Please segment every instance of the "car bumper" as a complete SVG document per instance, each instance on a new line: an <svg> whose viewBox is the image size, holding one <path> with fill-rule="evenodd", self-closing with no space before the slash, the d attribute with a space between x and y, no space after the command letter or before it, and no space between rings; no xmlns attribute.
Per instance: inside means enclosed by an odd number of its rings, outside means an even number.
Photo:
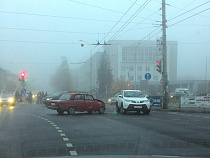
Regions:
<svg viewBox="0 0 210 158"><path fill-rule="evenodd" d="M0 106L11 106L16 104L13 102L0 102Z"/></svg>
<svg viewBox="0 0 210 158"><path fill-rule="evenodd" d="M59 109L57 106L47 106L48 109L56 110Z"/></svg>

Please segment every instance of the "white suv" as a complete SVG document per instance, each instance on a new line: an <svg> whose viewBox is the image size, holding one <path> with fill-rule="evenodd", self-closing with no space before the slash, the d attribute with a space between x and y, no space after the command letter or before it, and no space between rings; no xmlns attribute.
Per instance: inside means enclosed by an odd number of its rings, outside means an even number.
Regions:
<svg viewBox="0 0 210 158"><path fill-rule="evenodd" d="M140 111L147 115L149 114L151 109L150 102L146 96L147 95L143 94L140 90L122 90L118 97L116 101L116 110L118 113L120 112L125 114L128 111L137 111L137 113L140 113Z"/></svg>

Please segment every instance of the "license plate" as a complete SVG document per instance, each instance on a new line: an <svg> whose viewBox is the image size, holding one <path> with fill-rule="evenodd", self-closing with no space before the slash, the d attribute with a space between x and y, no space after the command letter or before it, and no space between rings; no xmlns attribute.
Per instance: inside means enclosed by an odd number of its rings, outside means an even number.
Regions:
<svg viewBox="0 0 210 158"><path fill-rule="evenodd" d="M51 103L52 107L53 106L57 105L55 103Z"/></svg>
<svg viewBox="0 0 210 158"><path fill-rule="evenodd" d="M142 108L142 106L134 106L134 108Z"/></svg>

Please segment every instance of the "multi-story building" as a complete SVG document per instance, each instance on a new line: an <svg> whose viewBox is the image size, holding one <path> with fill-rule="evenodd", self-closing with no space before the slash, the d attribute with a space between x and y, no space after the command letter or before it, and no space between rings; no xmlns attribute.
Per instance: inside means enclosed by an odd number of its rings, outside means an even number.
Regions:
<svg viewBox="0 0 210 158"><path fill-rule="evenodd" d="M108 43L111 44L104 47L104 51L110 56L111 66L113 70L114 79L121 77L123 79L131 84L132 88L140 88L144 86L146 81L145 74L150 73L152 78L148 81L150 85L151 84L155 84L160 83L162 76L156 69L157 61L162 61L162 52L161 45L155 41L144 41L117 40L113 41L109 41ZM177 80L177 42L173 41L167 41L167 58L168 80Z"/></svg>
<svg viewBox="0 0 210 158"><path fill-rule="evenodd" d="M114 40L112 41L108 41L109 45L104 45L104 51L109 57L112 70L113 69L112 73L114 77L114 79L121 78L130 83L131 88L139 89L145 86L146 81L145 76L146 73L150 73L152 78L148 81L150 85L151 84L160 84L160 79L161 81L162 75L155 69L157 69L156 65L158 60L162 60L161 45L155 41L147 41L125 40ZM80 67L79 74L79 78L86 79L78 82L78 89L82 88L89 91L90 87L90 78L92 78L91 85L91 89L97 89L97 69L100 61L100 57L102 52L96 52L87 62ZM167 41L167 58L168 80L177 80L177 42L173 41ZM92 62L92 66L90 69L91 62L90 60L91 58ZM91 71L93 75L88 75Z"/></svg>

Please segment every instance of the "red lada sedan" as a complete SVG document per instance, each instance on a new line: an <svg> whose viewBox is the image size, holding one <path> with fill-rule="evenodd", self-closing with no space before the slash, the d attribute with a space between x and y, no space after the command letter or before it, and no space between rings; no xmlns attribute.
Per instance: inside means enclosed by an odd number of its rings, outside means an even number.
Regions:
<svg viewBox="0 0 210 158"><path fill-rule="evenodd" d="M60 114L63 114L66 110L69 114L73 115L75 112L76 111L82 112L87 111L88 113L92 113L93 111L97 111L101 114L103 114L106 108L105 109L105 104L103 101L96 99L91 95L86 93L65 93L57 100L53 100L49 101L47 108L54 110L58 110L56 111Z"/></svg>

